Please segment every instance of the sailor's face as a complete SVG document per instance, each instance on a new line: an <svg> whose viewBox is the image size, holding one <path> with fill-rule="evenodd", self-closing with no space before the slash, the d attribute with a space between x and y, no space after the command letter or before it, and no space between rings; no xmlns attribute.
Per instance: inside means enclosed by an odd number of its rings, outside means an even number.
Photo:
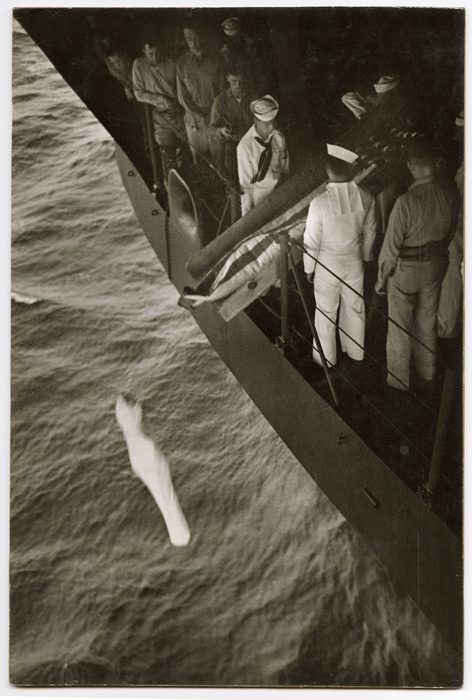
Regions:
<svg viewBox="0 0 472 700"><path fill-rule="evenodd" d="M239 29L235 29L237 30L233 30L231 34L229 34L225 32L226 43L230 45L236 45L240 43L241 43L242 39L243 38Z"/></svg>
<svg viewBox="0 0 472 700"><path fill-rule="evenodd" d="M194 29L186 28L184 30L184 37L188 47L191 52L195 55L200 56L202 51L202 47L200 38Z"/></svg>
<svg viewBox="0 0 472 700"><path fill-rule="evenodd" d="M241 74L235 75L229 74L226 76L232 95L236 98L241 98L244 93L244 78Z"/></svg>
<svg viewBox="0 0 472 700"><path fill-rule="evenodd" d="M109 56L109 60L111 64L116 70L121 71L124 69L124 57L118 54L116 54L114 55Z"/></svg>
<svg viewBox="0 0 472 700"><path fill-rule="evenodd" d="M150 44L146 43L143 48L143 52L146 58L151 65L156 66L158 65L160 58L160 54L158 48L155 46L151 46Z"/></svg>
<svg viewBox="0 0 472 700"><path fill-rule="evenodd" d="M255 117L254 116L254 121L256 130L261 138L267 140L274 130L274 120L268 121L262 121Z"/></svg>

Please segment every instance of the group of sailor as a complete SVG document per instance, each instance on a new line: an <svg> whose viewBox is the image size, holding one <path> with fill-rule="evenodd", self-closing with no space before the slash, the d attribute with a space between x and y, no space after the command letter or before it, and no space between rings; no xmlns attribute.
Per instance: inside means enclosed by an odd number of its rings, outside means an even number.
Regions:
<svg viewBox="0 0 472 700"><path fill-rule="evenodd" d="M458 189L437 174L433 146L427 139L411 143L408 151L407 166L414 180L407 191L398 197L392 209L378 260L378 276L375 289L378 294L387 294L389 320L386 349L387 367L387 384L396 390L408 391L413 381L417 391L428 395L432 389L437 365L437 336L456 337L460 323L462 292L462 266L463 234L462 205ZM377 228L373 195L352 181L352 167L357 159L357 154L338 146L328 144L326 191L311 202L304 234L304 266L308 279L313 282L316 305L315 324L326 363L330 366L336 365L336 326L338 322L341 350L355 363L363 361L365 341L364 263L371 261ZM463 179L463 164L456 175L457 187L461 190ZM323 363L315 343L312 356L316 363ZM463 126L463 112L456 121L457 127Z"/></svg>
<svg viewBox="0 0 472 700"><path fill-rule="evenodd" d="M285 137L275 122L279 108L277 101L270 95L257 96L257 81L251 68L260 65L254 44L243 31L240 19L231 16L221 24L225 42L219 53L208 51L200 28L190 20L183 22L183 36L188 50L175 61L165 57L153 31L143 32L141 40L141 55L132 62L124 50L110 42L102 50L103 58L111 74L122 83L128 99L151 105L155 140L160 149L165 179L170 168L175 166L182 144L188 143L195 163L199 158L209 159L225 177L239 184L241 192L241 207L243 216L268 194L288 175L288 155Z"/></svg>
<svg viewBox="0 0 472 700"><path fill-rule="evenodd" d="M276 121L280 106L273 95L260 93L253 79L258 53L237 17L230 17L221 24L225 42L218 55L208 50L197 26L187 20L182 27L187 50L175 61L165 57L152 33L142 35L141 55L132 62L124 51L108 45L102 53L110 73L122 83L128 99L151 105L155 140L161 150L164 178L177 161L183 142L189 145L194 161L204 157L240 187L242 216L269 195L289 175L289 157L286 140ZM388 295L387 384L399 390L409 390L411 365L417 386L430 387L435 375L438 319L442 336L456 335L462 300L462 218L457 190L438 176L432 144L425 140L411 143L407 164L414 181L408 191L398 197L391 211L378 262L377 293ZM351 179L358 154L336 145L328 145L326 165L328 178L327 190L311 202L304 235L304 266L308 279L313 282L315 299L315 325L328 367L336 365L336 327L343 353L356 364L365 358L364 263L372 261L377 228L375 198ZM401 94L397 75L381 75L369 93L347 92L341 101L359 120L371 112L412 116L412 106ZM320 364L322 360L314 343L313 360ZM463 127L463 114L455 121L458 128Z"/></svg>

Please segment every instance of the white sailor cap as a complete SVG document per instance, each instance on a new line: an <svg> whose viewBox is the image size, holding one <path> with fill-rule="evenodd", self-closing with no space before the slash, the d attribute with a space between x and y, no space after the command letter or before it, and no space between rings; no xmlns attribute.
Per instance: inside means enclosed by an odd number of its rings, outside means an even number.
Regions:
<svg viewBox="0 0 472 700"><path fill-rule="evenodd" d="M399 82L398 76L381 76L376 84L374 82L374 88L377 93L383 93L388 92L394 89L398 86Z"/></svg>
<svg viewBox="0 0 472 700"><path fill-rule="evenodd" d="M358 158L357 154L349 150L337 145L327 144L327 149L328 155L343 161L350 164L354 163Z"/></svg>
<svg viewBox="0 0 472 700"><path fill-rule="evenodd" d="M255 117L261 121L266 122L272 121L276 116L279 110L279 104L271 95L266 95L250 103L250 110Z"/></svg>
<svg viewBox="0 0 472 700"><path fill-rule="evenodd" d="M236 17L230 17L222 22L221 26L224 32L228 36L235 36L239 32L241 25L240 20Z"/></svg>
<svg viewBox="0 0 472 700"><path fill-rule="evenodd" d="M455 125L459 127L464 127L464 111L463 111L456 117L455 121Z"/></svg>

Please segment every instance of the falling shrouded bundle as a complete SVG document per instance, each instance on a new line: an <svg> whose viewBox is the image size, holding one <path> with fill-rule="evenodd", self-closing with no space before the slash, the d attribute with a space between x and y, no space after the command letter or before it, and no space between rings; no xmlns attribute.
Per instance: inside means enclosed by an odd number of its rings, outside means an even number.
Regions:
<svg viewBox="0 0 472 700"><path fill-rule="evenodd" d="M158 506L165 520L171 542L175 546L186 546L190 539L190 532L173 486L168 462L153 440L144 434L141 427L142 411L140 402L132 403L120 395L116 403L116 418L123 432L127 446L132 469L150 491Z"/></svg>

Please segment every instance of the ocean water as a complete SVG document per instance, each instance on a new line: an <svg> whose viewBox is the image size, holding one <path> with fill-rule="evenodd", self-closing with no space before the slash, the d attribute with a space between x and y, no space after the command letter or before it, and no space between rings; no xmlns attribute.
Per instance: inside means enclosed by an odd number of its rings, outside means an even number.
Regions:
<svg viewBox="0 0 472 700"><path fill-rule="evenodd" d="M139 228L115 167L113 142L19 26L15 24L13 42L13 97L12 358L10 678L19 685L415 685L441 685L458 677L452 650L410 600L392 586L386 571L297 462L216 355L187 312L177 306L177 295ZM161 514L147 490L132 473L123 436L113 415L116 397L129 391L143 403L147 433L158 443L170 462L174 485L191 531L189 546L172 548Z"/></svg>

